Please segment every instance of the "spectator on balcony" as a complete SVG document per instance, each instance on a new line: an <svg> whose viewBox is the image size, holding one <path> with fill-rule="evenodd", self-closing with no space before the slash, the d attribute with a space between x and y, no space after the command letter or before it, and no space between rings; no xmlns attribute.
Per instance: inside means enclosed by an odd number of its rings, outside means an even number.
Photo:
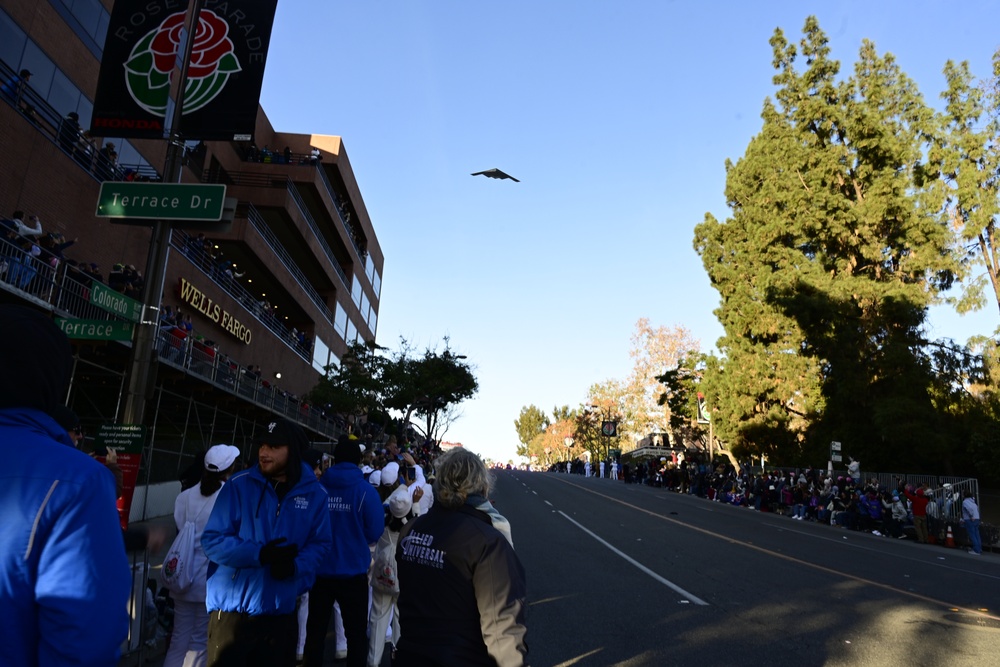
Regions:
<svg viewBox="0 0 1000 667"><path fill-rule="evenodd" d="M79 121L79 116L77 112L71 111L62 119L59 130L58 137L59 143L62 149L76 158L79 148L79 144L82 133Z"/></svg>
<svg viewBox="0 0 1000 667"><path fill-rule="evenodd" d="M11 78L0 88L0 92L10 99L16 107L23 108L26 106L23 102L24 95L28 88L29 81L32 76L32 72L27 69L22 69L19 73Z"/></svg>
<svg viewBox="0 0 1000 667"><path fill-rule="evenodd" d="M78 160L88 171L92 171L94 167L94 159L98 152L96 139L91 134L88 129L82 132L79 144L78 156Z"/></svg>
<svg viewBox="0 0 1000 667"><path fill-rule="evenodd" d="M108 286L112 289L119 292L124 292L126 286L125 265L120 263L114 265L108 277Z"/></svg>
<svg viewBox="0 0 1000 667"><path fill-rule="evenodd" d="M92 280L100 283L104 283L104 278L97 263L92 262L88 264L81 264L80 271Z"/></svg>
<svg viewBox="0 0 1000 667"><path fill-rule="evenodd" d="M115 180L117 173L118 155L115 149L115 143L107 142L98 154L98 163L97 176L104 180Z"/></svg>
<svg viewBox="0 0 1000 667"><path fill-rule="evenodd" d="M10 220L6 224L16 235L27 238L30 237L38 237L44 234L40 220L37 215L30 216L29 221L33 224L30 226L24 223L24 211L17 210L13 212Z"/></svg>
<svg viewBox="0 0 1000 667"><path fill-rule="evenodd" d="M201 336L197 336L192 344L192 370L203 375L209 375L214 366L217 350L214 341L208 340L204 340Z"/></svg>
<svg viewBox="0 0 1000 667"><path fill-rule="evenodd" d="M123 270L124 287L123 292L127 295L133 298L140 298L144 282L141 274L134 265L126 265Z"/></svg>
<svg viewBox="0 0 1000 667"><path fill-rule="evenodd" d="M238 272L235 265L229 260L223 262L223 274L227 283L235 283L235 280L241 278L245 275L245 272Z"/></svg>
<svg viewBox="0 0 1000 667"><path fill-rule="evenodd" d="M322 155L319 149L315 147L311 149L311 162L316 163L322 160Z"/></svg>
<svg viewBox="0 0 1000 667"><path fill-rule="evenodd" d="M78 241L78 237L68 242L65 237L60 233L56 232L51 232L42 238L40 244L44 250L60 260L65 259L64 251Z"/></svg>
<svg viewBox="0 0 1000 667"><path fill-rule="evenodd" d="M183 362L185 346L188 333L180 327L173 324L166 324L161 328L160 345L160 355L169 361L179 364Z"/></svg>
<svg viewBox="0 0 1000 667"><path fill-rule="evenodd" d="M285 164L291 164L292 160L292 153L289 146L286 145L283 150L283 158Z"/></svg>
<svg viewBox="0 0 1000 667"><path fill-rule="evenodd" d="M205 242L205 237L204 233L200 233L195 236L188 236L185 245L185 254L191 259L199 257Z"/></svg>
<svg viewBox="0 0 1000 667"><path fill-rule="evenodd" d="M173 311L172 306L161 303L159 310L159 323L161 327L173 324Z"/></svg>

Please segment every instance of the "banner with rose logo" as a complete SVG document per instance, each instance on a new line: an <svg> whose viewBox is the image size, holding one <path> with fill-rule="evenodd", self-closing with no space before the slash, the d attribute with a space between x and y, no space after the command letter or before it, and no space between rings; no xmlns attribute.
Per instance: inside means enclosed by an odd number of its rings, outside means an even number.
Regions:
<svg viewBox="0 0 1000 667"><path fill-rule="evenodd" d="M183 113L179 130L185 140L249 140L253 137L269 41L277 0L204 0L194 38L185 89ZM172 113L170 94L171 78L178 75L184 46L184 25L189 0L116 0L109 24L92 118L91 132L97 136L133 138L163 138Z"/></svg>

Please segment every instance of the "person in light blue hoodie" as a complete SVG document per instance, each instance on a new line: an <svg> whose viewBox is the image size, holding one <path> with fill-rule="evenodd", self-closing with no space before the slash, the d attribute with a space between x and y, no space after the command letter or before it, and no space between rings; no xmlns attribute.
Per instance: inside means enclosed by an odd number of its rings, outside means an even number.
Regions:
<svg viewBox="0 0 1000 667"><path fill-rule="evenodd" d="M0 494L0 605L3 621L0 625L0 664L30 667L53 665L87 667L116 666L129 623L127 608L131 581L116 504L114 478L103 465L74 448L67 432L50 416L67 394L73 361L69 341L50 318L40 312L20 306L0 305L0 365L4 378L0 385L0 454L4 461Z"/></svg>
<svg viewBox="0 0 1000 667"><path fill-rule="evenodd" d="M271 421L256 439L259 465L232 476L221 490L202 536L202 547L209 560L206 603L209 614L208 666L217 667L254 664L281 667L295 666L297 629L296 598L310 589L319 566L333 546L325 491L301 457L308 444L301 427L284 420Z"/></svg>

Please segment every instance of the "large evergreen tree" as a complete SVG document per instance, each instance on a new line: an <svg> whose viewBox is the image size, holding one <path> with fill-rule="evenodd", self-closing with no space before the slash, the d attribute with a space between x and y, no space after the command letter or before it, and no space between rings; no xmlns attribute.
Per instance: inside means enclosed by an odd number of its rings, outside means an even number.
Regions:
<svg viewBox="0 0 1000 667"><path fill-rule="evenodd" d="M952 280L955 266L935 172L923 161L938 121L891 55L879 55L871 42L863 43L852 75L841 81L839 63L829 58L828 41L814 17L808 19L798 48L777 29L772 39L777 93L763 105L763 127L736 164L727 163L726 198L733 214L722 223L710 215L695 229L695 246L722 300L716 312L726 332L718 345L723 358L709 361L705 379L717 434L747 454L763 454L789 462L821 459L831 439L844 441L845 450L869 466L894 466L917 455L930 456L937 427L930 399L933 373L921 350L926 308Z"/></svg>

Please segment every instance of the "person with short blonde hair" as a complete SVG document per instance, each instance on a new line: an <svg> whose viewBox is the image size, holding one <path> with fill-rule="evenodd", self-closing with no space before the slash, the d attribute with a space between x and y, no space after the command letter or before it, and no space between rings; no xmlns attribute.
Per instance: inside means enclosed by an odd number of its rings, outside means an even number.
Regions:
<svg viewBox="0 0 1000 667"><path fill-rule="evenodd" d="M436 461L434 489L436 500L427 513L408 523L401 532L396 552L399 586L400 639L394 664L403 667L432 664L471 667L523 667L527 662L526 627L525 623L526 585L524 570L507 537L495 526L491 515L481 509L493 482L485 463L475 454L459 447L442 454Z"/></svg>
<svg viewBox="0 0 1000 667"><path fill-rule="evenodd" d="M493 484L493 477L480 457L465 449L457 447L439 456L435 463L436 482L434 486L435 500L452 509L462 506L471 495L488 496Z"/></svg>

